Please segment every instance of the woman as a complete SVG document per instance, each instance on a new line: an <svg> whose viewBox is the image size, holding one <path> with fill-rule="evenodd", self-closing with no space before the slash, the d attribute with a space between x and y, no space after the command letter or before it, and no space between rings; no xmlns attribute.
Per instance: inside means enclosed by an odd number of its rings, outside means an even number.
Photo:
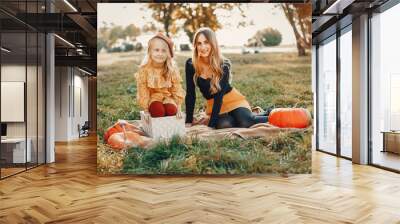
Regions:
<svg viewBox="0 0 400 224"><path fill-rule="evenodd" d="M252 114L250 106L245 97L237 90L231 86L230 81L231 77L230 66L230 62L222 56L217 41L215 33L209 28L200 28L194 36L193 41L194 50L192 58L187 60L185 68L186 74L186 96L185 100L186 106L186 123L193 124L193 115L196 97L195 92L195 86L198 86L203 96L207 101L206 114L210 116L208 126L216 129L235 127L241 127L246 128L255 124L268 121L268 116L256 116Z"/></svg>

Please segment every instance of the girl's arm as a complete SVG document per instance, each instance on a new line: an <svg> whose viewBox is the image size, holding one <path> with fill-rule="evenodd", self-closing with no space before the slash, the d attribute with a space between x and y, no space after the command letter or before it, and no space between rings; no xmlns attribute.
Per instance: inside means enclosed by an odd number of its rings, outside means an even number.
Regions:
<svg viewBox="0 0 400 224"><path fill-rule="evenodd" d="M218 120L219 113L223 102L223 97L225 93L229 86L229 82L230 68L229 64L225 64L223 67L223 74L219 84L220 84L221 90L215 94L214 95L214 101L212 110L209 123L208 124L209 127L215 128L217 124Z"/></svg>
<svg viewBox="0 0 400 224"><path fill-rule="evenodd" d="M195 85L193 80L194 72L195 74L194 69L190 58L186 62L185 68L186 80L186 95L185 99L186 113L186 123L192 123L193 121L193 114L195 105L196 97Z"/></svg>
<svg viewBox="0 0 400 224"><path fill-rule="evenodd" d="M147 85L146 73L144 72L140 72L139 70L139 72L135 74L135 76L137 84L137 97L136 97L139 107L143 109L144 111L148 111L150 96L150 91Z"/></svg>

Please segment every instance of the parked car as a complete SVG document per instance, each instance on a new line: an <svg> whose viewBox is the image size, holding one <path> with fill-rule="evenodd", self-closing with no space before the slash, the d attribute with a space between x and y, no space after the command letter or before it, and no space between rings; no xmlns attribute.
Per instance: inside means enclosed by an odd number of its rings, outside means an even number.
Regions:
<svg viewBox="0 0 400 224"><path fill-rule="evenodd" d="M243 47L242 50L242 54L249 54L250 53L250 49L248 48Z"/></svg>
<svg viewBox="0 0 400 224"><path fill-rule="evenodd" d="M242 50L242 54L255 54L260 53L260 49L258 48L251 48L243 47Z"/></svg>
<svg viewBox="0 0 400 224"><path fill-rule="evenodd" d="M189 44L180 44L180 50L183 51L190 51L191 49Z"/></svg>

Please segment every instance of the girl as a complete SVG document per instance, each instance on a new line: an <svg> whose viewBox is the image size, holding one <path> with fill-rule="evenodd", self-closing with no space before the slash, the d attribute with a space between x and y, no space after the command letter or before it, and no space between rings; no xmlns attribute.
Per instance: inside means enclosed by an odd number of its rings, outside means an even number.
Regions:
<svg viewBox="0 0 400 224"><path fill-rule="evenodd" d="M137 100L139 105L144 111L149 112L152 117L172 116L176 114L179 119L181 116L181 105L185 96L185 94L181 84L182 80L180 76L179 71L173 59L174 54L173 49L173 42L163 34L159 33L149 40L147 54L139 68L139 70L135 75L137 83Z"/></svg>
<svg viewBox="0 0 400 224"><path fill-rule="evenodd" d="M206 114L211 115L207 126L219 129L221 128L240 127L246 128L255 124L268 121L268 116L256 116L252 114L250 106L245 97L237 90L231 86L230 81L231 75L230 70L231 66L230 62L223 57L220 51L215 34L210 28L201 28L194 34L193 43L194 49L192 58L187 60L185 68L187 89L185 102L186 104L186 123L193 123L193 114L196 96L195 95L195 85L198 86L203 97L207 99Z"/></svg>

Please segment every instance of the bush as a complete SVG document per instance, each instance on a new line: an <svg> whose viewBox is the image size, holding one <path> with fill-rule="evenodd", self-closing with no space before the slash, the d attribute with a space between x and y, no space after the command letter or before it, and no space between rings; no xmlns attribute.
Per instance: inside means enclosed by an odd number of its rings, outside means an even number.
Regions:
<svg viewBox="0 0 400 224"><path fill-rule="evenodd" d="M271 28L267 28L261 31L261 41L264 45L265 46L276 46L280 44L282 40L282 36L280 32L276 29Z"/></svg>
<svg viewBox="0 0 400 224"><path fill-rule="evenodd" d="M267 28L257 32L253 37L248 40L248 42L247 46L252 47L257 47L262 45L267 46L276 46L280 44L282 40L282 36L280 32L276 29L271 28Z"/></svg>

